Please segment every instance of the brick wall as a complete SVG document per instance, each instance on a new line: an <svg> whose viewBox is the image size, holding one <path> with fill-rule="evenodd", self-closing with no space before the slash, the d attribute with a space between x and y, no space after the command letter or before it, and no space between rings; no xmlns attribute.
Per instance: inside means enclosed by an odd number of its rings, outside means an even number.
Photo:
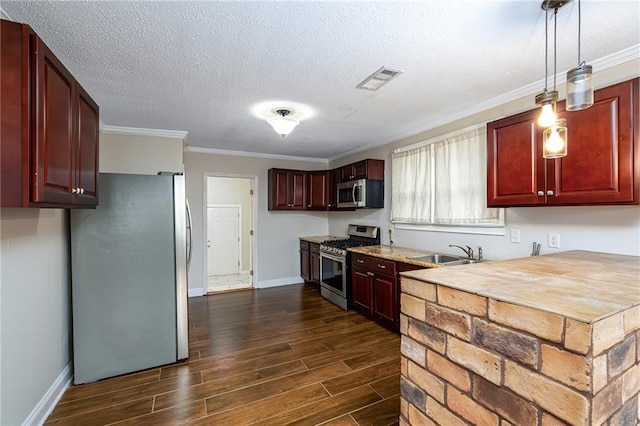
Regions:
<svg viewBox="0 0 640 426"><path fill-rule="evenodd" d="M640 415L640 306L590 324L533 309L494 300L442 286L403 277L401 301L401 425L529 425L589 425L624 426L637 425Z"/></svg>

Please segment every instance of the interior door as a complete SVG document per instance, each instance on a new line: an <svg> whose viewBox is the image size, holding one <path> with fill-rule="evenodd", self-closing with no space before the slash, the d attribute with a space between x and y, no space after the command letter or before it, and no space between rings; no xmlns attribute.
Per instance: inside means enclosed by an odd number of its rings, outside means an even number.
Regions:
<svg viewBox="0 0 640 426"><path fill-rule="evenodd" d="M240 259L240 206L226 206L224 207L208 207L208 238L207 242L208 272L209 276L233 274L239 273Z"/></svg>

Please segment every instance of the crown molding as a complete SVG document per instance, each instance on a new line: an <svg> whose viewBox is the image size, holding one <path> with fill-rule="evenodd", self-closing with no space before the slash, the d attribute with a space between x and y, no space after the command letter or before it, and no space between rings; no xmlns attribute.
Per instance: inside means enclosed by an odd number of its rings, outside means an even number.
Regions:
<svg viewBox="0 0 640 426"><path fill-rule="evenodd" d="M330 162L371 149L391 143L398 140L425 132L495 107L499 106L526 96L530 96L540 92L540 88L544 86L544 79L535 82L498 96L476 104L472 107L458 112L431 123L427 126L420 126L408 131L400 132L382 140L376 141L343 154L329 158ZM640 58L640 43L628 48L596 60L588 62L598 72ZM566 71L556 75L557 86L566 83Z"/></svg>
<svg viewBox="0 0 640 426"><path fill-rule="evenodd" d="M185 140L188 134L188 131L166 130L159 129L137 128L105 125L101 120L100 125L101 133L123 135L144 136L161 137L181 139Z"/></svg>
<svg viewBox="0 0 640 426"><path fill-rule="evenodd" d="M329 160L325 158L303 157L276 154L272 154L253 152L239 151L218 149L197 147L187 146L184 150L184 152L197 153L204 154L229 156L244 157L261 158L294 161L299 161L328 164Z"/></svg>

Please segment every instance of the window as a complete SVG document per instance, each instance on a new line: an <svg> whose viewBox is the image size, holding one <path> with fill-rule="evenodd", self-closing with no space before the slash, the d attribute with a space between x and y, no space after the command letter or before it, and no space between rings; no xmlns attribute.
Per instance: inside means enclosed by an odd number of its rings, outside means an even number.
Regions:
<svg viewBox="0 0 640 426"><path fill-rule="evenodd" d="M392 154L392 196L391 221L395 223L466 226L504 227L504 209L486 209L486 133L484 125L476 127L395 150Z"/></svg>

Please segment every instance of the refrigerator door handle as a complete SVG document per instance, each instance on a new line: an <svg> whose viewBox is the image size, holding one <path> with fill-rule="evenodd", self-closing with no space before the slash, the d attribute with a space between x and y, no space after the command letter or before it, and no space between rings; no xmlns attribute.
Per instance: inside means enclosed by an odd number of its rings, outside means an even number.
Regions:
<svg viewBox="0 0 640 426"><path fill-rule="evenodd" d="M187 255L187 272L189 272L192 255L192 218L191 211L188 199L185 198L185 202L187 215L187 229L188 233L187 250L188 248Z"/></svg>

